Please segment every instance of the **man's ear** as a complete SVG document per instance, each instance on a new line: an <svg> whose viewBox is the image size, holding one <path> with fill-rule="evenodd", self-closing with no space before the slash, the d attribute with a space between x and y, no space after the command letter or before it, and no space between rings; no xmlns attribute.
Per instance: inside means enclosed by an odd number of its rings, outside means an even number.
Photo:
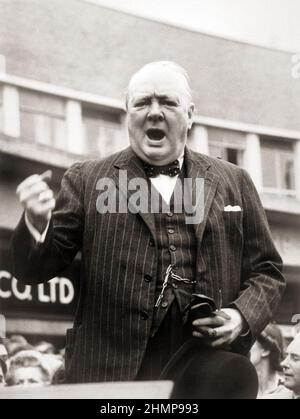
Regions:
<svg viewBox="0 0 300 419"><path fill-rule="evenodd" d="M188 109L188 118L189 122L188 123L188 128L191 129L193 123L194 115L195 105L192 103L191 103Z"/></svg>
<svg viewBox="0 0 300 419"><path fill-rule="evenodd" d="M270 356L270 350L264 349L262 352L261 356L263 357L261 358L266 358Z"/></svg>

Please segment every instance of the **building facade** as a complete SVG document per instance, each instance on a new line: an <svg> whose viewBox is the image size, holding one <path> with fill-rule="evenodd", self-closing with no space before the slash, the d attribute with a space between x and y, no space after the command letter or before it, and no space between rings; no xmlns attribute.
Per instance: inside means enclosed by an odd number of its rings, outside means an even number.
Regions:
<svg viewBox="0 0 300 419"><path fill-rule="evenodd" d="M0 312L5 315L7 332L38 336L60 337L71 322L76 303L77 277L80 255L69 270L47 284L34 288L21 286L11 275L8 254L9 239L22 213L15 194L16 187L26 176L53 168L53 188L57 193L62 174L73 162L91 157L104 157L127 146L126 117L123 101L127 83L132 73L149 61L172 60L184 66L190 75L196 109L195 122L189 138L189 146L195 150L213 156L223 158L248 170L260 194L276 244L283 258L288 285L284 299L276 317L288 337L295 316L300 313L300 81L293 70L293 56L287 53L235 42L182 29L115 11L81 0L50 0L46 2L35 0L0 0L0 239Z"/></svg>

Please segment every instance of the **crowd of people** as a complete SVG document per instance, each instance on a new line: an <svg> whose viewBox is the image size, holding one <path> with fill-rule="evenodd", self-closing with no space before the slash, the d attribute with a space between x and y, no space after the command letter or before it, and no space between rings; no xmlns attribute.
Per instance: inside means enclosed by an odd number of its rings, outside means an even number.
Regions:
<svg viewBox="0 0 300 419"><path fill-rule="evenodd" d="M257 372L259 384L258 399L300 399L300 333L297 333L293 340L287 345L278 326L274 324L269 324L258 337L251 350L251 361L255 367Z"/></svg>
<svg viewBox="0 0 300 419"><path fill-rule="evenodd" d="M251 361L257 371L259 382L258 399L295 399L300 398L300 334L299 332L287 347L279 327L274 324L269 324L261 334L251 350ZM9 338L4 340L0 346L0 384L2 388L9 386L20 386L24 387L35 386L57 385L65 383L64 349L58 351L51 342L42 341L35 345L30 344L22 335L13 335Z"/></svg>
<svg viewBox="0 0 300 419"><path fill-rule="evenodd" d="M0 386L20 386L24 387L33 386L55 385L63 383L65 378L64 355L64 350L58 351L51 342L42 341L35 345L30 344L25 337L18 335L12 335L11 337L3 340L0 346Z"/></svg>

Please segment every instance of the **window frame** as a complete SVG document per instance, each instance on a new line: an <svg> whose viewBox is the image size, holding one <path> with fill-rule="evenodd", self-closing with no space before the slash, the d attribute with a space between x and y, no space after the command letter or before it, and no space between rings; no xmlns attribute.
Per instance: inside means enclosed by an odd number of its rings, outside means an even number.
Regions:
<svg viewBox="0 0 300 419"><path fill-rule="evenodd" d="M263 145L265 140L265 143L274 144L274 148L270 148L270 150L273 150L275 155L275 173L276 183L277 187L272 187L264 186L264 172L262 169L262 192L265 193L286 196L295 197L297 196L296 175L295 177L296 162L294 152L295 154L295 145L297 140L288 140L283 138L264 136L260 137L261 151L262 154L263 149L267 151L268 147ZM283 182L283 174L281 164L281 156L285 153L291 155L293 161L294 173L294 179L293 181L294 185L294 189L287 189L280 186ZM288 146L285 151L284 147L279 148L281 144L282 147L283 145ZM280 144L279 145L276 149L276 144ZM288 149L290 146L290 150Z"/></svg>

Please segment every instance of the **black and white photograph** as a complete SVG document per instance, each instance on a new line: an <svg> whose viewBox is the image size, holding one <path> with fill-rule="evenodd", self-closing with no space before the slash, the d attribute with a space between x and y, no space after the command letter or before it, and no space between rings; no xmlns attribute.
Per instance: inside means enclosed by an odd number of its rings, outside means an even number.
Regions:
<svg viewBox="0 0 300 419"><path fill-rule="evenodd" d="M201 399L300 399L300 0L0 0L0 399L89 399L97 402L97 414L182 414L199 415Z"/></svg>

